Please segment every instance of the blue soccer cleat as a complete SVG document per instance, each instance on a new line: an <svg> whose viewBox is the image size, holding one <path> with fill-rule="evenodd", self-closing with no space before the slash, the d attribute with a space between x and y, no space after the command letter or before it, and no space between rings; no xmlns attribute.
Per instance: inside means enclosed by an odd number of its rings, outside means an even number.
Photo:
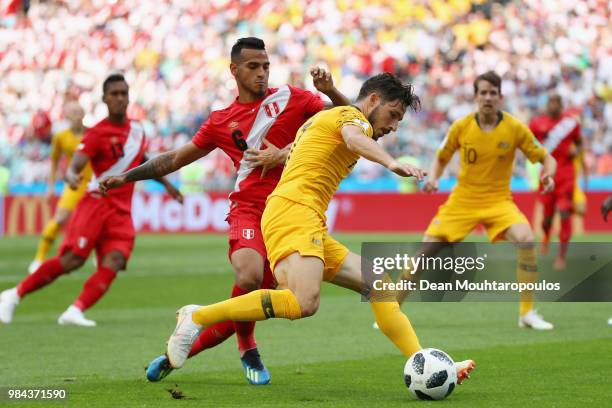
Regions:
<svg viewBox="0 0 612 408"><path fill-rule="evenodd" d="M270 381L270 374L268 370L264 365L258 352L257 348L255 348L245 352L241 359L245 375L250 384L255 385L267 385Z"/></svg>
<svg viewBox="0 0 612 408"><path fill-rule="evenodd" d="M168 357L164 354L153 359L146 368L146 376L149 382L158 382L164 378L174 370L170 365Z"/></svg>

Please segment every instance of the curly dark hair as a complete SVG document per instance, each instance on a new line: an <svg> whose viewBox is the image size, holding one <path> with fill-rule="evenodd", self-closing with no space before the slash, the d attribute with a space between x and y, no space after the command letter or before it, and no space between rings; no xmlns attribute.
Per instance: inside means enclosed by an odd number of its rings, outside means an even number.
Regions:
<svg viewBox="0 0 612 408"><path fill-rule="evenodd" d="M387 102L400 100L406 108L410 107L415 112L419 110L421 106L420 100L418 96L414 94L414 87L408 83L404 83L395 75L388 73L381 73L366 80L363 84L358 95L357 100L361 100L374 92L379 94L383 102Z"/></svg>

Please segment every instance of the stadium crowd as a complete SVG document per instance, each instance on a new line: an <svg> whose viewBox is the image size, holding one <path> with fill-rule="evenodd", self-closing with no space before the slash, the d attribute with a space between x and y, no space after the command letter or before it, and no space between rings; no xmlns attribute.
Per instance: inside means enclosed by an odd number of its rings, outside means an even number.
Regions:
<svg viewBox="0 0 612 408"><path fill-rule="evenodd" d="M85 125L92 125L106 114L101 98L101 82L110 71L123 71L131 87L130 115L143 121L150 139L150 152L160 152L185 143L211 111L226 106L236 94L229 72L229 48L238 37L254 35L265 39L272 65L270 78L272 86L287 83L312 89L308 76L308 67L321 64L331 69L339 89L352 98L365 78L380 71L398 72L415 85L422 98L422 110L416 115L409 114L398 131L384 140L391 153L428 166L450 123L473 110L473 78L491 68L503 76L506 110L526 122L543 109L548 89L555 89L564 99L566 106L581 116L583 135L587 142L586 161L591 174L612 175L612 17L608 0L535 0L494 2L479 0L297 0L285 1L263 0L163 0L152 2L133 0L64 0L32 1L27 14L18 9L0 16L0 192L4 176L12 183L44 182L48 173L49 140L52 132L63 126L62 108L67 100L78 99L86 111ZM232 186L233 170L222 153L211 155L195 169L208 188L226 189ZM361 161L352 177L367 180L379 179L386 170ZM517 165L517 176L525 176L525 166Z"/></svg>

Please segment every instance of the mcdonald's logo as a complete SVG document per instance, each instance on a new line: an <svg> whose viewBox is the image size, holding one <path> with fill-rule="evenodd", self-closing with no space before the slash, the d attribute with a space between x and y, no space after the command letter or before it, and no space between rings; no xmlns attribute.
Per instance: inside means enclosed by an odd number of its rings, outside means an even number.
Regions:
<svg viewBox="0 0 612 408"><path fill-rule="evenodd" d="M44 226L51 217L51 207L44 197L24 196L5 197L6 215L6 231L7 235L34 235L39 233L37 226Z"/></svg>

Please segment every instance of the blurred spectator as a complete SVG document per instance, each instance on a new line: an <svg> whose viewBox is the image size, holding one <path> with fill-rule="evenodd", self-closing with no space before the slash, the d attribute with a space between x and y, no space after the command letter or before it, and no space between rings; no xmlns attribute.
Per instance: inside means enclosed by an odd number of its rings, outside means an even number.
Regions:
<svg viewBox="0 0 612 408"><path fill-rule="evenodd" d="M547 91L554 87L564 98L565 105L579 113L592 164L591 173L604 169L612 140L612 25L608 0L577 0L569 1L531 0L519 1L453 0L443 1L413 0L399 1L299 0L284 2L274 0L156 1L50 0L33 2L23 24L12 14L0 15L0 152L9 153L12 182L43 181L45 149L38 141L29 141L26 130L36 112L45 111L54 125L62 120L62 107L67 99L78 99L87 112L85 124L91 126L106 114L100 92L101 82L110 71L122 70L131 85L131 114L143 120L154 153L170 149L194 133L210 111L226 106L236 95L233 81L229 81L229 48L239 36L256 35L265 39L271 61L271 86L289 83L311 87L307 69L313 64L325 64L334 75L338 88L353 98L365 77L384 70L394 72L414 83L423 101L423 109L418 115L408 114L394 137L393 155L413 157L427 168L450 123L473 109L472 80L479 74L492 68L504 77L503 91L507 110L526 122L544 107ZM224 171L206 178L210 188L231 189L233 178ZM356 167L353 177L360 179L381 176L365 165ZM222 162L226 169L226 156L212 156L204 161L205 169ZM519 159L516 175L525 176L523 159Z"/></svg>

